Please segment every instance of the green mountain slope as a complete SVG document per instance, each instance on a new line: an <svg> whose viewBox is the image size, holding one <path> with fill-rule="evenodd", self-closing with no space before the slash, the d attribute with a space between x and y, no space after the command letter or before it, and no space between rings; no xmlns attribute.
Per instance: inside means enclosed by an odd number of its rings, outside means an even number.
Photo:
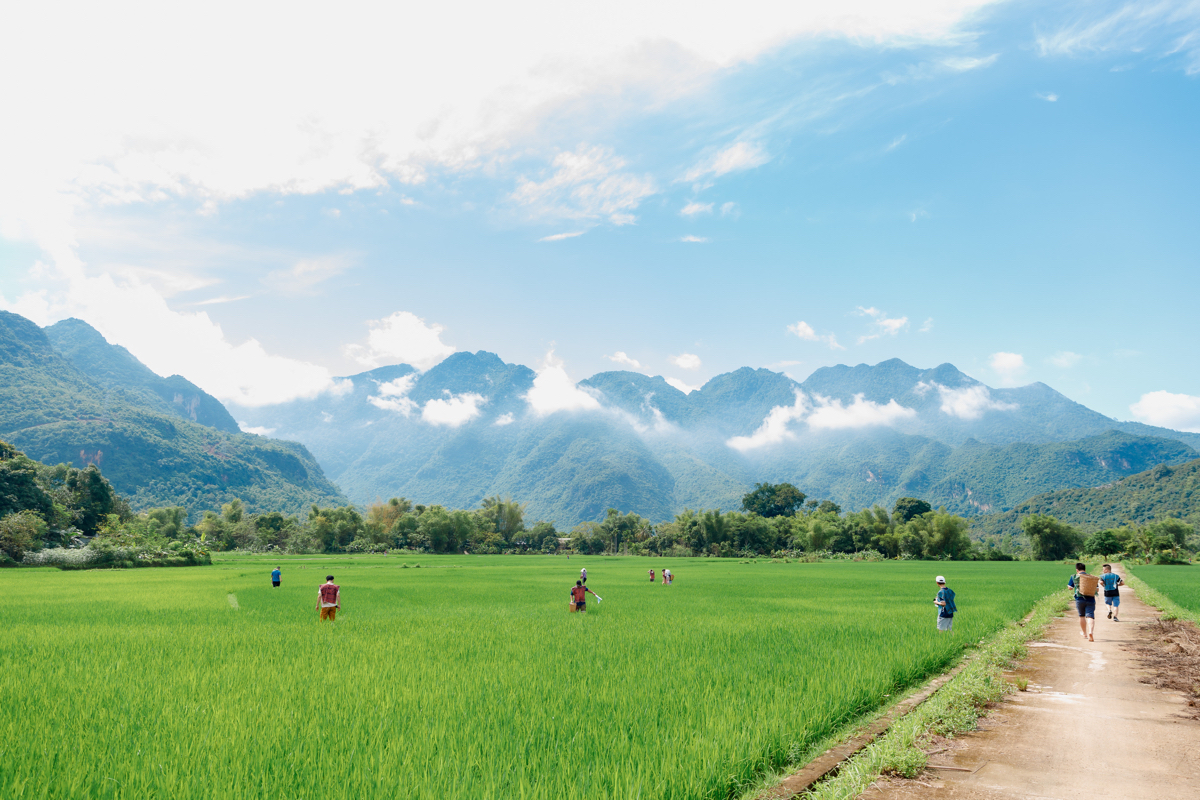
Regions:
<svg viewBox="0 0 1200 800"><path fill-rule="evenodd" d="M1132 524L1139 525L1172 517L1181 518L1190 524L1200 526L1200 460L1194 460L1177 466L1161 465L1113 483L1091 488L1068 489L1041 494L1019 504L1008 512L981 517L972 525L975 535L997 534L1014 535L1020 533L1020 519L1029 514L1049 514L1078 528L1085 533Z"/></svg>
<svg viewBox="0 0 1200 800"><path fill-rule="evenodd" d="M238 496L253 510L299 512L312 503L344 503L341 493L325 478L319 465L302 445L206 426L182 417L146 386L153 384L133 365L120 366L123 352L98 354L97 363L115 365L103 381L92 381L56 350L43 330L16 314L0 312L0 437L42 463L97 464L116 490L126 496L134 509L182 504L194 513L215 508ZM137 378L128 388L120 383L118 366Z"/></svg>
<svg viewBox="0 0 1200 800"><path fill-rule="evenodd" d="M107 342L100 333L85 322L72 318L45 328L44 332L54 348L93 383L106 391L122 391L139 405L164 413L177 416L230 433L241 432L235 420L218 400L177 374L163 379L144 365L124 348Z"/></svg>

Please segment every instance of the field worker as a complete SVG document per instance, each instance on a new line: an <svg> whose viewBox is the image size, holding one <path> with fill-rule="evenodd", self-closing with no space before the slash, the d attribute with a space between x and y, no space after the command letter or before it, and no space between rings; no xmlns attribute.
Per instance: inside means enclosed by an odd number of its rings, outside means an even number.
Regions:
<svg viewBox="0 0 1200 800"><path fill-rule="evenodd" d="M954 613L956 612L955 595L954 591L946 586L945 578L939 575L935 578L938 590L934 603L938 606L937 631L952 631Z"/></svg>
<svg viewBox="0 0 1200 800"><path fill-rule="evenodd" d="M649 572L649 578L651 583L653 584L655 580L655 571L652 567L648 572Z"/></svg>
<svg viewBox="0 0 1200 800"><path fill-rule="evenodd" d="M1096 603L1094 594L1089 596L1083 593L1083 578L1089 577L1086 572L1086 565L1081 562L1076 562L1076 574L1069 579L1068 586L1075 590L1074 597L1078 613L1082 635L1089 641L1094 641L1094 621Z"/></svg>
<svg viewBox="0 0 1200 800"><path fill-rule="evenodd" d="M271 578L273 587L279 587L281 582L281 571L279 567L276 567L271 573Z"/></svg>
<svg viewBox="0 0 1200 800"><path fill-rule="evenodd" d="M575 583L577 584L571 590L571 597L575 604L576 611L581 612L586 612L586 593L590 593L597 597L597 595L584 585L582 580Z"/></svg>
<svg viewBox="0 0 1200 800"><path fill-rule="evenodd" d="M336 611L340 608L340 587L333 583L334 576L328 575L325 584L320 585L318 595L317 608L320 612L320 620L335 621Z"/></svg>
<svg viewBox="0 0 1200 800"><path fill-rule="evenodd" d="M1105 604L1109 606L1108 617L1115 622L1119 620L1119 611L1120 599L1118 586L1124 585L1123 580L1120 576L1113 572L1110 564L1103 564L1100 581L1104 589Z"/></svg>
<svg viewBox="0 0 1200 800"><path fill-rule="evenodd" d="M581 572L580 579L583 584L586 584L587 576L587 572L586 568L581 568Z"/></svg>
<svg viewBox="0 0 1200 800"><path fill-rule="evenodd" d="M665 568L662 571L662 585L667 585L668 583L669 573L670 575L669 569Z"/></svg>

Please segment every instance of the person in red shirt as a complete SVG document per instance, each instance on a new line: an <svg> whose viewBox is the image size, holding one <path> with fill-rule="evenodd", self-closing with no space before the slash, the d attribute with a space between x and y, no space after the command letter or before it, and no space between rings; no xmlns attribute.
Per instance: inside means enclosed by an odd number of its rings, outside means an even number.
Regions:
<svg viewBox="0 0 1200 800"><path fill-rule="evenodd" d="M319 587L317 609L320 613L320 619L334 621L337 611L340 607L340 586L333 583L334 577L328 574L326 582Z"/></svg>
<svg viewBox="0 0 1200 800"><path fill-rule="evenodd" d="M586 593L590 593L594 596L598 596L588 588L584 586L580 579L571 590L571 597L575 604L576 611L581 612L586 612Z"/></svg>
<svg viewBox="0 0 1200 800"><path fill-rule="evenodd" d="M655 582L655 571L652 567L648 572L649 572L649 577L652 584Z"/></svg>

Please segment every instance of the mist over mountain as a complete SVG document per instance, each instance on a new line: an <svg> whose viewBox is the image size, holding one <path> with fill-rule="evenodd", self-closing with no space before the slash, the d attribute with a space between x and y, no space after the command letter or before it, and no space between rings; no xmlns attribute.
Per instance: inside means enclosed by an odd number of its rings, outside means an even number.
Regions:
<svg viewBox="0 0 1200 800"><path fill-rule="evenodd" d="M401 495L418 502L470 508L494 493L529 503L528 514L565 526L601 517L609 506L662 520L687 507L738 507L742 495L757 481L790 481L812 496L855 509L913 494L966 515L996 513L1046 491L1103 484L1163 463L1177 464L1197 457L1200 435L1113 420L1074 402L1041 383L1006 390L989 387L947 364L923 371L895 359L878 364L822 368L800 383L771 370L744 368L714 377L698 390L686 394L659 377L626 371L604 372L574 384L553 364L538 372L483 351L456 353L424 373L402 364L339 379L335 392L274 406L232 408L241 424L305 443L347 495L359 504Z"/></svg>
<svg viewBox="0 0 1200 800"><path fill-rule="evenodd" d="M61 322L45 331L19 315L0 311L0 439L11 443L33 458L47 464L70 463L79 468L96 463L116 490L125 495L134 508L183 505L194 514L216 508L238 496L250 510L301 512L312 503L339 504L346 500L325 477L320 466L304 446L240 432L222 404L180 376L160 378L122 348L108 344L99 333L78 319Z"/></svg>

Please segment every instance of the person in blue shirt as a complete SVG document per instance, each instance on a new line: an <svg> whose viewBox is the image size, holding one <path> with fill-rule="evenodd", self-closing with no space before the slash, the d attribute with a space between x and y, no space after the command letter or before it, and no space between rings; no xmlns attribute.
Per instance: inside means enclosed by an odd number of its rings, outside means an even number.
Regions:
<svg viewBox="0 0 1200 800"><path fill-rule="evenodd" d="M1123 580L1120 576L1112 572L1111 564L1103 564L1100 580L1104 590L1105 604L1109 606L1108 617L1115 622L1119 621L1119 611L1120 599L1118 586L1124 585Z"/></svg>
<svg viewBox="0 0 1200 800"><path fill-rule="evenodd" d="M938 590L934 603L938 608L937 631L952 631L953 619L956 609L954 591L948 588L944 577L939 575L936 579Z"/></svg>
<svg viewBox="0 0 1200 800"><path fill-rule="evenodd" d="M1076 562L1076 574L1069 579L1067 586L1074 589L1074 597L1079 618L1082 636L1089 641L1094 641L1095 608L1096 604L1095 596L1086 595L1081 591L1082 579L1087 576L1086 565L1081 562Z"/></svg>
<svg viewBox="0 0 1200 800"><path fill-rule="evenodd" d="M280 587L281 579L281 571L277 566L271 573L272 587Z"/></svg>

